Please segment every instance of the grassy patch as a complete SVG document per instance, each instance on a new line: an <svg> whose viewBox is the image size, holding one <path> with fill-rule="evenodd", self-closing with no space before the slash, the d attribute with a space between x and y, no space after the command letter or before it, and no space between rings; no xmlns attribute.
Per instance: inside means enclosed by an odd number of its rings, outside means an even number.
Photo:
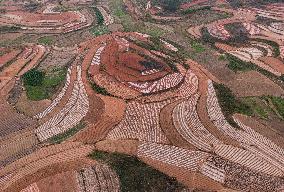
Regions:
<svg viewBox="0 0 284 192"><path fill-rule="evenodd" d="M262 100L259 100L259 98L253 97L248 97L241 100L248 105L249 105L252 110L254 114L255 115L263 119L268 119L269 113L270 110L269 110L265 104L263 104Z"/></svg>
<svg viewBox="0 0 284 192"><path fill-rule="evenodd" d="M30 82L30 83L26 80L25 79L26 74L29 74L29 72L23 75L24 84L27 94L28 98L31 100L40 100L47 99L51 98L61 84L64 80L66 75L66 69L64 68L55 68L50 72L46 74L40 71L36 72L39 73L44 74L41 80L36 80L37 82L38 83ZM31 77L30 80L34 79L37 79L36 78Z"/></svg>
<svg viewBox="0 0 284 192"><path fill-rule="evenodd" d="M270 99L271 103L272 101L273 107L274 108L276 109L278 114L277 115L279 114L283 120L284 118L284 99L280 97L271 96L267 96L269 97L266 97L266 99Z"/></svg>
<svg viewBox="0 0 284 192"><path fill-rule="evenodd" d="M216 91L218 99L219 102L223 112L226 117L231 118L229 117L235 113L239 113L247 115L252 115L253 113L253 111L250 106L241 101L242 100L237 99L229 88L222 84L218 84L214 83L214 87Z"/></svg>
<svg viewBox="0 0 284 192"><path fill-rule="evenodd" d="M95 36L99 36L104 34L108 34L110 32L108 28L107 27L103 25L98 25L100 26L93 26L90 30L91 34Z"/></svg>
<svg viewBox="0 0 284 192"><path fill-rule="evenodd" d="M254 70L256 69L254 64L247 62L243 61L236 57L229 54L227 54L226 57L229 62L228 64L228 68L235 72L240 71L244 71L242 72L247 71Z"/></svg>
<svg viewBox="0 0 284 192"><path fill-rule="evenodd" d="M175 178L172 178L154 169L141 161L135 157L130 156L116 153L112 153L112 154L104 152L99 151L95 151L89 156L93 159L99 160L104 162L111 166L115 170L119 177L120 181L120 187L122 192L139 192L144 191L142 192L159 191L176 191L180 190L184 187L177 182Z"/></svg>
<svg viewBox="0 0 284 192"><path fill-rule="evenodd" d="M50 138L49 141L49 142L54 144L58 144L64 141L70 137L74 135L86 126L87 125L83 122L80 122L80 123L72 128L61 134L59 134Z"/></svg>
<svg viewBox="0 0 284 192"><path fill-rule="evenodd" d="M194 41L191 42L191 47L193 48L195 52L200 53L205 51L205 48L201 43Z"/></svg>
<svg viewBox="0 0 284 192"><path fill-rule="evenodd" d="M37 40L39 44L47 45L51 45L54 41L54 38L51 36L43 36L45 37L41 37Z"/></svg>

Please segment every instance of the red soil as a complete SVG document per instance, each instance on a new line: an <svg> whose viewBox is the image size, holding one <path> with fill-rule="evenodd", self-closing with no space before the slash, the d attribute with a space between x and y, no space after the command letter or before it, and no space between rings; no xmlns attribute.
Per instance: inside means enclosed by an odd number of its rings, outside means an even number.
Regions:
<svg viewBox="0 0 284 192"><path fill-rule="evenodd" d="M74 141L88 143L94 143L105 138L111 129L122 120L126 108L126 104L123 100L111 97L99 95L97 95L104 103L104 112L96 124L90 125L85 129L81 131L71 138L70 140Z"/></svg>
<svg viewBox="0 0 284 192"><path fill-rule="evenodd" d="M105 65L106 71L109 75L113 76L116 80L121 81L147 81L152 80L163 77L166 73L164 72L159 72L151 75L143 76L141 75L141 71L138 70L140 70L146 69L138 62L144 60L146 60L145 59L135 53L130 52L124 53L118 52L119 48L117 47L119 47L118 43L114 40L113 40L106 46L105 50L107 50L102 53L101 62L101 63ZM130 48L134 48L134 49L146 54L146 55L150 55L145 50L135 45L130 43ZM160 62L163 60L159 60ZM127 57L129 56L130 58Z"/></svg>
<svg viewBox="0 0 284 192"><path fill-rule="evenodd" d="M102 100L98 97L95 94L93 89L92 88L86 75L90 64L92 60L95 53L99 46L94 46L96 47L91 48L85 56L83 61L82 64L82 80L88 96L89 102L89 110L85 118L89 123L94 123L98 121L98 120L101 116L104 110L104 104Z"/></svg>
<svg viewBox="0 0 284 192"><path fill-rule="evenodd" d="M226 44L216 42L215 45L216 47L224 51L229 52L227 51L232 51L236 50L236 48Z"/></svg>
<svg viewBox="0 0 284 192"><path fill-rule="evenodd" d="M182 138L182 137L178 132L175 127L173 123L172 114L173 110L177 104L178 104L183 101L182 100L178 100L178 101L171 103L163 108L160 113L160 124L161 128L170 142L171 144L171 145L187 149L196 150L197 148L190 144Z"/></svg>
<svg viewBox="0 0 284 192"><path fill-rule="evenodd" d="M13 12L9 12L10 15L13 15L21 17L21 20L13 20L13 23L16 24L20 24L30 26L41 26L40 21L43 20L56 21L56 23L65 24L65 23L74 22L80 19L79 15L78 15L73 12L66 12L51 14L33 13L19 11L15 11ZM0 21L5 21L5 19L0 19ZM9 19L5 22L9 21L7 22L11 21Z"/></svg>
<svg viewBox="0 0 284 192"><path fill-rule="evenodd" d="M135 140L102 140L104 141L100 141L95 144L95 148L98 150L104 151L112 153L121 153L131 155L137 155L137 151L139 143L139 141Z"/></svg>
<svg viewBox="0 0 284 192"><path fill-rule="evenodd" d="M282 74L284 74L284 63L280 60L276 58L272 57L263 57L258 60L260 60L264 62L264 63L268 65L274 69L278 71Z"/></svg>
<svg viewBox="0 0 284 192"><path fill-rule="evenodd" d="M13 177L7 182L3 184L2 188L4 192L16 191L20 189L24 188L33 183L48 176L56 174L61 172L70 170L70 167L74 168L79 166L84 165L80 160L89 154L93 150L93 146L87 145L83 145L80 143L65 143L63 144L55 145L40 149L32 154L27 156L8 165L1 170L0 171L0 176L7 175L5 174L12 173Z"/></svg>
<svg viewBox="0 0 284 192"><path fill-rule="evenodd" d="M165 163L147 158L142 158L142 161L164 173L172 177L174 177L179 181L190 188L194 188L206 190L210 190L217 191L225 188L221 185L221 184L210 179L196 172L192 172L188 171L183 168L180 168L175 166L171 166Z"/></svg>
<svg viewBox="0 0 284 192"><path fill-rule="evenodd" d="M69 171L61 173L52 176L50 177L45 178L41 180L36 183L40 191L45 192L50 192L54 191L59 192L75 192L79 191L78 186L76 182L76 175L75 171Z"/></svg>
<svg viewBox="0 0 284 192"><path fill-rule="evenodd" d="M0 56L0 67L2 67L2 66L10 61L18 55L21 51L22 50L17 49L16 50L8 51L10 52L3 54L5 55Z"/></svg>
<svg viewBox="0 0 284 192"><path fill-rule="evenodd" d="M40 60L44 55L46 52L46 51L45 47L41 46L37 46L32 49L36 49L34 51L36 54L34 58L32 58L32 59L27 66L24 66L26 67L22 70L21 71L19 74L19 76L21 76L28 71L33 68L38 64Z"/></svg>
<svg viewBox="0 0 284 192"><path fill-rule="evenodd" d="M23 178L21 178L14 182L13 183L5 184L5 188L3 188L3 192L17 192L40 180L63 172L67 172L75 169L79 169L87 166L88 165L90 166L95 164L95 162L85 158L80 158L75 160L63 162L55 163L49 166L40 169L36 172L32 174L28 175ZM45 187L43 186L45 185L40 183L40 187ZM61 185L60 182L59 184L55 184L57 185Z"/></svg>

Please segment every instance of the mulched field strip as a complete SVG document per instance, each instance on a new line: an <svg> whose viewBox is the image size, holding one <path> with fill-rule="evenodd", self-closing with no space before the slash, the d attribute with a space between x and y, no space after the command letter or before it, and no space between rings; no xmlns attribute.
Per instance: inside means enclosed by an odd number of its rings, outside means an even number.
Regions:
<svg viewBox="0 0 284 192"><path fill-rule="evenodd" d="M276 132L271 128L266 126L259 122L255 119L254 118L239 114L235 114L234 116L235 116L244 124L248 126L265 137L266 137L271 140L277 145L283 148L284 148L284 137L280 135L280 134Z"/></svg>
<svg viewBox="0 0 284 192"><path fill-rule="evenodd" d="M89 110L86 116L85 115L85 120L93 124L97 122L100 118L102 114L104 111L104 104L102 100L97 96L91 86L87 76L88 70L89 67L97 49L99 48L99 44L97 44L97 45L89 49L88 53L85 55L84 60L82 63L82 80L88 96L89 102ZM100 39L103 41L104 39L105 38Z"/></svg>
<svg viewBox="0 0 284 192"><path fill-rule="evenodd" d="M70 77L70 83L64 95L60 101L54 108L52 111L53 112L48 113L46 116L39 120L39 123L42 124L47 121L53 116L59 112L67 103L70 96L73 90L74 84L75 80L76 82L77 74L76 66L77 62L75 61L71 64L73 65L72 70Z"/></svg>
<svg viewBox="0 0 284 192"><path fill-rule="evenodd" d="M207 80L209 79L197 66L193 65L191 66L194 73L198 76L199 82L199 91L201 95L197 105L197 112L199 116L199 118L202 124L206 127L209 132L217 138L226 143L235 146L239 146L239 143L236 141L226 136L218 130L210 119L209 119L206 106L207 106L207 89L208 85L207 84Z"/></svg>
<svg viewBox="0 0 284 192"><path fill-rule="evenodd" d="M175 127L173 123L172 113L175 106L179 104L183 100L179 100L174 102L173 102L163 108L160 113L160 124L161 128L171 143L173 145L179 147L183 147L181 148L196 150L197 148L192 145L182 138L182 137L178 132Z"/></svg>

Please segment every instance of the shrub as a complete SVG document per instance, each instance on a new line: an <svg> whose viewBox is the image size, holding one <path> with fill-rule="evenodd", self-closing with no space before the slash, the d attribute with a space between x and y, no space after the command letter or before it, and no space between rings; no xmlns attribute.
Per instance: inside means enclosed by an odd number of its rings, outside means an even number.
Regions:
<svg viewBox="0 0 284 192"><path fill-rule="evenodd" d="M228 64L228 68L235 72L240 71L244 71L255 70L256 68L254 64L243 61L236 57L229 54L226 54L226 57L229 62Z"/></svg>
<svg viewBox="0 0 284 192"><path fill-rule="evenodd" d="M279 45L275 42L264 39L252 39L254 40L266 43L272 47L273 49L273 53L274 57L278 57L280 54L280 52Z"/></svg>
<svg viewBox="0 0 284 192"><path fill-rule="evenodd" d="M97 7L92 8L94 9L96 16L97 20L97 24L99 25L103 25L104 24L104 20L103 16Z"/></svg>
<svg viewBox="0 0 284 192"><path fill-rule="evenodd" d="M146 60L138 62L145 67L147 69L161 69L162 67L162 65L158 63L153 60L145 61Z"/></svg>
<svg viewBox="0 0 284 192"><path fill-rule="evenodd" d="M252 115L253 113L253 112L249 105L246 104L242 102L236 98L235 97L233 93L229 88L222 84L218 84L214 83L214 87L216 90L217 95L221 108L226 117L228 117L233 114L236 113L241 113L247 115Z"/></svg>
<svg viewBox="0 0 284 192"><path fill-rule="evenodd" d="M79 123L79 124L70 129L63 133L57 135L50 138L49 141L52 143L58 144L62 142L68 138L74 135L86 126L86 124L82 122Z"/></svg>
<svg viewBox="0 0 284 192"><path fill-rule="evenodd" d="M93 82L92 83L92 87L94 91L100 94L108 96L111 96L110 92L109 94L108 92L104 87L100 87L100 86Z"/></svg>
<svg viewBox="0 0 284 192"><path fill-rule="evenodd" d="M25 85L32 86L37 86L42 85L43 80L45 76L45 73L41 71L34 69L29 70L31 71L26 72L23 76L23 80Z"/></svg>

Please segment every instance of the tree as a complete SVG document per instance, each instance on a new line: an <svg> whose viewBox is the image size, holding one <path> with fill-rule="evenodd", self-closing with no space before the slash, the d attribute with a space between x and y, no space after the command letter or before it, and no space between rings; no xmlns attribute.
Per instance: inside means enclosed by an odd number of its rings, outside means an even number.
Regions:
<svg viewBox="0 0 284 192"><path fill-rule="evenodd" d="M162 1L164 9L170 11L170 12L174 12L180 7L181 1L182 0L164 0Z"/></svg>
<svg viewBox="0 0 284 192"><path fill-rule="evenodd" d="M23 80L25 85L33 86L37 86L42 85L43 80L45 76L44 72L36 70L37 69L32 69L30 70L23 75Z"/></svg>

